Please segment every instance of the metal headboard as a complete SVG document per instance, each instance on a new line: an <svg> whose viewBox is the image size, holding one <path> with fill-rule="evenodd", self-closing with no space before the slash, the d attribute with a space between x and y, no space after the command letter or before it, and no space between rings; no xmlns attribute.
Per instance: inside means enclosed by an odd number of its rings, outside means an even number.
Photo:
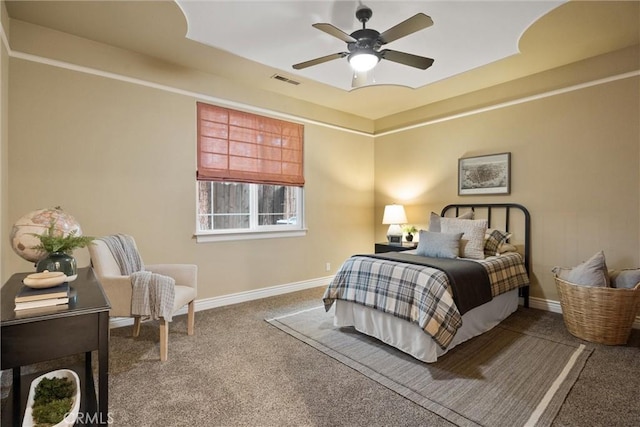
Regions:
<svg viewBox="0 0 640 427"><path fill-rule="evenodd" d="M486 209L488 224L489 228L499 228L510 232L511 220L511 210L519 211L523 214L524 220L524 265L530 278L531 276L531 259L530 255L531 249L531 220L529 211L523 206L519 204L509 203L472 203L470 204L451 204L444 207L441 212L441 216L445 216L450 210L455 210L455 216L459 216L460 209L470 209L474 211L477 209ZM499 226L492 225L492 211L499 211L504 212L504 223ZM529 307L529 287L521 288L520 294L524 299L524 306Z"/></svg>

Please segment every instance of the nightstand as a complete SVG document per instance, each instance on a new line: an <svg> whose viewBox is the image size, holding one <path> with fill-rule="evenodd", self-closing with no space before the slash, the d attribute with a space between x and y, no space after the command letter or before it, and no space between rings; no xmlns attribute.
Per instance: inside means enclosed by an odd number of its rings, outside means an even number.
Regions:
<svg viewBox="0 0 640 427"><path fill-rule="evenodd" d="M409 242L403 242L402 245L392 245L387 242L383 242L381 243L375 243L375 253L396 252L400 252L417 248L417 243Z"/></svg>

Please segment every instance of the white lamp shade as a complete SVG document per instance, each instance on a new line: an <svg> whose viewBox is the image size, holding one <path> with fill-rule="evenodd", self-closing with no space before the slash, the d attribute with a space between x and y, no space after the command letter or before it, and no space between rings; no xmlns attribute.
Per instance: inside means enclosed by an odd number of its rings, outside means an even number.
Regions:
<svg viewBox="0 0 640 427"><path fill-rule="evenodd" d="M393 204L385 206L383 218L383 224L404 224L408 223L405 211L403 205Z"/></svg>
<svg viewBox="0 0 640 427"><path fill-rule="evenodd" d="M363 72L371 70L375 67L379 60L378 56L368 53L359 53L357 54L352 54L349 58L349 62L351 66L355 71L359 72Z"/></svg>

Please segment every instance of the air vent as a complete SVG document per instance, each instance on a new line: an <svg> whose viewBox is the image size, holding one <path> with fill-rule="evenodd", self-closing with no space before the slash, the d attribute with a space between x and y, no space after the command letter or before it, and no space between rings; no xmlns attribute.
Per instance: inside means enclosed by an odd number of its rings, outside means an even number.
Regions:
<svg viewBox="0 0 640 427"><path fill-rule="evenodd" d="M272 78L278 80L294 85L299 85L300 83L300 82L293 80L279 74L276 74L271 77Z"/></svg>

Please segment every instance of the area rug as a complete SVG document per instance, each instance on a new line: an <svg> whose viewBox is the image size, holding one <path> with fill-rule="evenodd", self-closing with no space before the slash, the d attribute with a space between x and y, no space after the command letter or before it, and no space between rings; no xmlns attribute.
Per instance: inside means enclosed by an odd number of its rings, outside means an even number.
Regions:
<svg viewBox="0 0 640 427"><path fill-rule="evenodd" d="M550 426L571 388L577 379L593 349L579 343L561 342L526 331L511 329L501 325L456 347L432 364L422 362L377 340L360 333L351 328L333 327L333 310L326 314L323 306L265 320L276 327L423 407L460 426Z"/></svg>

